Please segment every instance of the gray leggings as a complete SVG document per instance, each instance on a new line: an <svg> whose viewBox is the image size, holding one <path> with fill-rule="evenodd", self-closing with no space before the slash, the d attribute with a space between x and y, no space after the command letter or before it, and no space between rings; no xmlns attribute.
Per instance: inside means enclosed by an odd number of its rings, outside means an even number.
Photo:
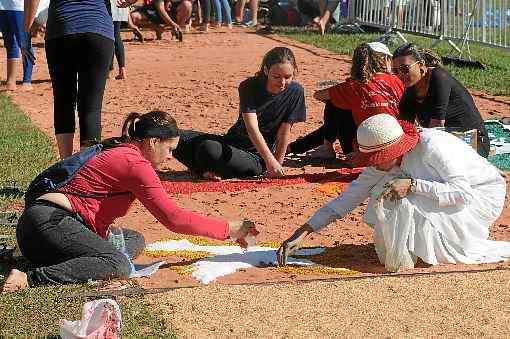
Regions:
<svg viewBox="0 0 510 339"><path fill-rule="evenodd" d="M36 268L29 270L27 273L30 286L52 284L78 283L90 280L105 280L115 278L125 278L129 276L131 269L128 259L110 243L87 228L80 217L76 214L67 211L49 202L43 201L37 201L34 205L27 208L20 217L16 232L18 245L22 253ZM143 251L145 244L143 236L136 231L124 229L126 248L130 257L134 258Z"/></svg>

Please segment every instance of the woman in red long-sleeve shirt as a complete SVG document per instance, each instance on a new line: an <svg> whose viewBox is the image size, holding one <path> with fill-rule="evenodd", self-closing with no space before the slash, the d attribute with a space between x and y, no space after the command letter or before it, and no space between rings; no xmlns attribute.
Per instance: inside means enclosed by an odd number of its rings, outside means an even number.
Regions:
<svg viewBox="0 0 510 339"><path fill-rule="evenodd" d="M102 151L89 160L69 182L56 192L44 194L26 208L19 221L17 228L17 239L20 251L37 267L25 273L15 269L11 271L3 287L3 291L12 291L31 286L59 283L72 283L128 277L131 271L129 259L105 239L109 228L116 218L125 215L136 198L164 225L173 232L202 236L222 240L229 238L242 239L254 228L253 222L245 221L228 222L224 220L208 217L178 207L167 195L154 169L167 159L172 158L172 151L176 148L179 138L179 132L175 120L166 112L154 111L143 115L132 113L126 120L123 127L123 136L106 140ZM130 230L124 230L127 253L133 259L144 249L144 239L140 233Z"/></svg>

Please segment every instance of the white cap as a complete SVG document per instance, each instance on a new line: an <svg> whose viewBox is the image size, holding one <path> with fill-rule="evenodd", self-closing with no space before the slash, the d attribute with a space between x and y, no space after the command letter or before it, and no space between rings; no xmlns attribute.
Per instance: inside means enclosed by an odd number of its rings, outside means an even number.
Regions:
<svg viewBox="0 0 510 339"><path fill-rule="evenodd" d="M368 45L372 51L380 53L387 55L391 57L393 56L386 45L380 42L369 42Z"/></svg>

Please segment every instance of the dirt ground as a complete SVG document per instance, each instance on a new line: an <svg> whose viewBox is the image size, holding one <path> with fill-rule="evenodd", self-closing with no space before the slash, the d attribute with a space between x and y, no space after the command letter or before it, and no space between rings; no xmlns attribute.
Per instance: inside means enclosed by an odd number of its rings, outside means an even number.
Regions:
<svg viewBox="0 0 510 339"><path fill-rule="evenodd" d="M370 318L363 315L384 299L392 296L399 299L392 307L399 308L404 303L416 304L418 308L405 315L418 325L411 329L404 325L405 320L388 315L396 323L402 322L401 328L387 335L404 336L423 336L421 330L427 321L420 311L422 300L432 305L427 311L431 321L441 321L448 336L454 336L455 322L461 317L448 302L449 287L476 291L469 295L459 295L458 303L471 298L482 306L471 305L477 323L491 322L487 308L492 299L479 298L487 289L482 282L470 287L471 276L456 275L451 279L429 277L424 291L411 282L416 278L409 278L397 284L394 280L364 280L352 286L344 282L296 284L257 288L249 287L222 288L223 284L295 281L331 277L322 275L299 275L258 268L245 270L220 279L213 286L184 293L178 292L154 298L155 305L163 303L165 309L177 311L169 315L173 324L180 324L183 335L189 337L226 336L261 337L276 336L280 337L307 336L328 336L329 322L336 322L335 329L346 328L342 336L356 336L362 333L348 330L349 323L343 323L343 318L349 316L333 305L356 304L355 299L373 289L374 297L349 320L359 322L357 318L365 318L357 330L375 335L380 322L374 312ZM187 34L183 43L171 40L169 32L162 41L148 41L143 44L131 41L131 34L124 35L127 58L128 80L122 81L114 80L115 72L108 81L103 106L103 137L118 135L125 115L131 111L144 112L153 109L167 110L173 113L181 127L218 133L225 132L238 117L237 87L240 81L257 72L263 55L271 48L282 45L290 47L296 55L299 71L297 79L305 88L308 121L293 128L295 138L318 127L322 120L322 105L311 97L317 81L327 79L345 79L350 69L349 57L336 54L279 37L265 37L241 31L204 34ZM254 220L260 232L259 241L281 242L331 197L314 189L318 184L308 183L300 185L263 188L240 192L198 193L173 196L180 206L228 219L247 218ZM359 271L361 276L384 274L384 268L379 264L373 246L371 229L361 222L362 207L311 238L307 245L337 246L345 256L344 267ZM52 94L42 43L37 43L38 62L34 70L34 88L32 92L18 92L12 95L15 101L45 133L53 137ZM199 301L212 293L216 298L237 304L257 293L257 300L241 310L255 314L261 310L264 318L250 317L250 323L237 322L234 331L225 332L229 327L221 323L231 315L226 308L221 313L214 313L214 307L206 312ZM149 243L172 235L153 218L140 204L135 204L129 214L117 223L142 231ZM484 118L507 116L510 112L510 98L496 97L473 91L474 99ZM197 285L191 277L178 275L166 266L153 276L139 281L146 288ZM300 313L299 319L312 318L316 314L331 318L327 324L307 332L292 332L286 321ZM409 273L499 268L509 268L510 262L490 265L446 265L413 269ZM491 228L491 239L510 240L508 201L503 214ZM333 170L315 165L298 168L290 161L285 171L292 174L325 172ZM292 297L301 295L301 287L317 301L317 309L307 309L306 297L290 309L286 308ZM507 285L508 273L479 274L480 282L486 279ZM281 299L273 298L282 314L267 316L276 309L263 301L272 289ZM178 171L176 175L182 176L184 168L176 162L168 162L163 171ZM195 316L211 324L212 332L202 332ZM447 306L452 318L438 320L436 312ZM323 296L324 302L337 313L321 314ZM458 334L477 334L470 328L460 328ZM433 292L436 284L443 286L441 295ZM265 321L259 332L248 332ZM142 256L138 262L147 262L155 259ZM5 74L5 63L0 63L0 74ZM501 325L498 330L508 333L510 329ZM174 175L170 172L163 176L170 181ZM435 328L431 334L440 334L441 328ZM5 61L5 52L2 48L0 59ZM481 325L475 331L485 331ZM509 296L505 288L506 303ZM473 289L482 285L483 290ZM496 304L496 311L503 312ZM397 291L391 289L395 284Z"/></svg>

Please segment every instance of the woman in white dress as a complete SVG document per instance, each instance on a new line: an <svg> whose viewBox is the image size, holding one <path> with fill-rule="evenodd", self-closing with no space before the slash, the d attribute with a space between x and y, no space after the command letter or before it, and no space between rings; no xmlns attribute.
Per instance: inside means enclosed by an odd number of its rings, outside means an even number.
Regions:
<svg viewBox="0 0 510 339"><path fill-rule="evenodd" d="M374 228L374 243L380 260L390 272L413 267L418 257L428 264L451 263L473 264L498 262L510 257L510 242L488 240L490 226L500 215L504 206L506 191L506 182L497 169L460 139L448 133L432 129L417 129L409 123L399 121L389 114L379 114L366 119L357 130L359 149L352 160L359 166L367 166L358 179L351 184L347 190L321 208L283 244L278 251L279 265L286 265L288 256L296 250L310 233L318 231L335 220L343 217L368 198L369 202L363 220Z"/></svg>

